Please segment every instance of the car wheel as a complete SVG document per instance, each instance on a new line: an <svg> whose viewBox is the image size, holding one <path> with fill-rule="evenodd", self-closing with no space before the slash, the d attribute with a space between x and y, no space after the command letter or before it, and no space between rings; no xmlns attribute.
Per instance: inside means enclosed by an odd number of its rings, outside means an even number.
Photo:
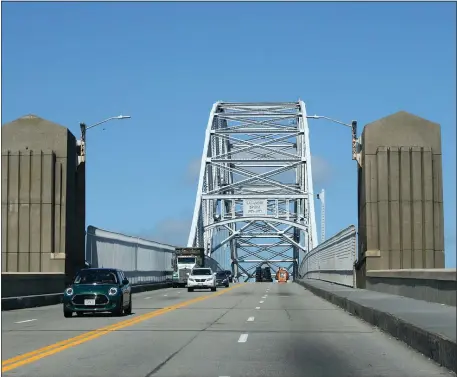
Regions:
<svg viewBox="0 0 457 377"><path fill-rule="evenodd" d="M66 310L62 311L64 312L64 317L67 318L71 318L73 314L73 312L71 311Z"/></svg>
<svg viewBox="0 0 457 377"><path fill-rule="evenodd" d="M195 290L192 288L188 288L188 292L192 292Z"/></svg>
<svg viewBox="0 0 457 377"><path fill-rule="evenodd" d="M78 317L82 317L83 316L83 312L76 312L76 313Z"/></svg>
<svg viewBox="0 0 457 377"><path fill-rule="evenodd" d="M126 310L125 311L126 314L129 315L132 313L132 299L130 295L130 299L129 304Z"/></svg>
<svg viewBox="0 0 457 377"><path fill-rule="evenodd" d="M229 284L226 284L225 287L228 288L229 286Z"/></svg>
<svg viewBox="0 0 457 377"><path fill-rule="evenodd" d="M217 290L217 288L216 287L212 287L211 290L212 292L213 290L213 292Z"/></svg>

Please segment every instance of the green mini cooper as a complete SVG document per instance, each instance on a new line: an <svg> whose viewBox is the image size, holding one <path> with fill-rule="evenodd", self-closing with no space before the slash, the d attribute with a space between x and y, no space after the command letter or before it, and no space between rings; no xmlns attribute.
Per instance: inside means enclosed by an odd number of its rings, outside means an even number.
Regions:
<svg viewBox="0 0 457 377"><path fill-rule="evenodd" d="M131 314L132 307L131 287L122 270L104 268L85 268L79 272L71 285L65 289L63 300L63 310L65 318L72 317L74 311L79 316L89 312L110 312L117 315L127 314Z"/></svg>

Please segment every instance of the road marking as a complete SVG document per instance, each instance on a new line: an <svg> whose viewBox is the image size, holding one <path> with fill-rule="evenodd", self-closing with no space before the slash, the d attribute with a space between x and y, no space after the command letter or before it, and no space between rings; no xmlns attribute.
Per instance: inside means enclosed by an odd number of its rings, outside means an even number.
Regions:
<svg viewBox="0 0 457 377"><path fill-rule="evenodd" d="M244 334L240 335L238 342L241 343L245 343L247 341L248 335L249 334Z"/></svg>
<svg viewBox="0 0 457 377"><path fill-rule="evenodd" d="M146 299L151 299L151 297L146 297L143 299L148 300Z"/></svg>
<svg viewBox="0 0 457 377"><path fill-rule="evenodd" d="M266 299L267 296L265 295L266 296L262 296L262 299Z"/></svg>
<svg viewBox="0 0 457 377"><path fill-rule="evenodd" d="M263 301L258 302L261 304L265 302Z"/></svg>
<svg viewBox="0 0 457 377"><path fill-rule="evenodd" d="M253 322L255 318L256 317L249 317L247 321Z"/></svg>
<svg viewBox="0 0 457 377"><path fill-rule="evenodd" d="M30 320L25 320L16 322L14 323L19 324L29 322L35 321L38 319L28 319Z"/></svg>
<svg viewBox="0 0 457 377"><path fill-rule="evenodd" d="M206 300L210 298L219 296L225 293L242 286L241 284L212 294L198 297L174 305L133 317L133 318L121 321L114 324L97 329L77 336L18 356L2 361L2 373L15 369L19 367L36 361L60 352L64 350L89 341L118 330L137 324L146 320L151 319L189 305Z"/></svg>
<svg viewBox="0 0 457 377"><path fill-rule="evenodd" d="M169 295L165 294L164 293L164 297Z"/></svg>
<svg viewBox="0 0 457 377"><path fill-rule="evenodd" d="M257 309L257 310L261 308L259 307L254 308Z"/></svg>

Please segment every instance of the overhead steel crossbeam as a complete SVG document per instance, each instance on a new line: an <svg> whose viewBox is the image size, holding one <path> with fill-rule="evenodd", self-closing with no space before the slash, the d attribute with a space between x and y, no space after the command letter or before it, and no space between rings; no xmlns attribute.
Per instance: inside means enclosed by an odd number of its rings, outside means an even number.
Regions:
<svg viewBox="0 0 457 377"><path fill-rule="evenodd" d="M300 101L276 103L231 103L219 102L214 104L207 124L194 212L188 243L188 247L203 247L207 256L214 256L229 250L234 274L239 277L242 271L248 280L254 275L256 267L266 264L273 268L288 268L295 276L297 271L299 250L304 253L316 247L318 242L315 218L310 145L305 103Z"/></svg>

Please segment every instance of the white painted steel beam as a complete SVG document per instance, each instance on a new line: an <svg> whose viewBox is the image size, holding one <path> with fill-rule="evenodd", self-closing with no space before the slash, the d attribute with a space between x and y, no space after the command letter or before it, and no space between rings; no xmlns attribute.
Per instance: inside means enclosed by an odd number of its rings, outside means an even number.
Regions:
<svg viewBox="0 0 457 377"><path fill-rule="evenodd" d="M206 129L193 219L187 246L204 247L206 254L222 259L224 250L230 253L230 259L234 270L250 271L241 265L243 260L260 262L283 263L292 263L297 261L298 250L308 251L316 246L318 241L314 209L314 199L312 183L312 167L308 127L305 104L301 101L294 102L264 103L234 103L218 102L212 108Z"/></svg>

